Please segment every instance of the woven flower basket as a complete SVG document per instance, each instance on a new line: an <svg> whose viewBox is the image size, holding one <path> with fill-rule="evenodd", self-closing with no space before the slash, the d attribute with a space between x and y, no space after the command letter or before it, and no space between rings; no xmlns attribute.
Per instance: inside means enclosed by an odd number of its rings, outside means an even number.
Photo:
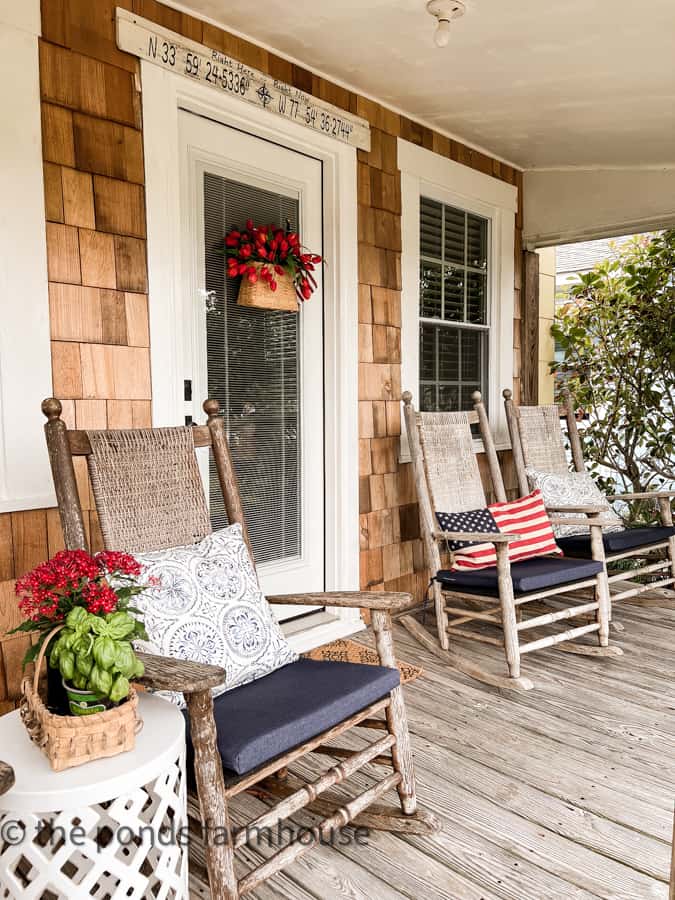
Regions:
<svg viewBox="0 0 675 900"><path fill-rule="evenodd" d="M274 275L277 282L277 291L272 291L267 283L260 278L255 284L250 283L246 277L242 277L237 300L238 305L269 310L278 310L292 312L298 312L298 301L293 282L290 276L284 273L283 275ZM257 262L252 264L259 273L265 263Z"/></svg>
<svg viewBox="0 0 675 900"><path fill-rule="evenodd" d="M31 739L46 755L54 771L61 771L97 759L112 756L134 749L136 735L143 725L137 714L138 696L132 687L127 700L117 707L87 716L64 716L50 713L38 693L39 676L48 642L61 627L53 630L43 643L35 665L34 678L27 677L23 680L20 715Z"/></svg>

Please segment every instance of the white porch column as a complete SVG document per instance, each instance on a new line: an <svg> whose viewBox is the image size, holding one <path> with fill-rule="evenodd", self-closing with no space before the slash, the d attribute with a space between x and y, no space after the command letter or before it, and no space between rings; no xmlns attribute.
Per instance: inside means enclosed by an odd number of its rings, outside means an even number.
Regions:
<svg viewBox="0 0 675 900"><path fill-rule="evenodd" d="M42 425L40 403L52 390L41 130L38 39L40 32L40 0L3 0L0 4L0 110L3 126L0 156L0 369L0 512L54 506L55 502Z"/></svg>

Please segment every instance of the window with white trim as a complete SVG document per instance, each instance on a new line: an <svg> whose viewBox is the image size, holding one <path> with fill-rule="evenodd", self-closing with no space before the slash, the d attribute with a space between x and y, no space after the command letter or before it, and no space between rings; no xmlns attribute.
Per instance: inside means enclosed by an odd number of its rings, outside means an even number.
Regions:
<svg viewBox="0 0 675 900"><path fill-rule="evenodd" d="M508 447L508 433L501 395L503 388L513 386L514 362L514 272L515 222L518 188L399 138L397 146L402 198L402 294L401 367L402 389L412 392L415 408L430 410L471 410L471 395L479 389L490 412L490 421L498 447ZM406 436L402 434L400 460L410 459Z"/></svg>
<svg viewBox="0 0 675 900"><path fill-rule="evenodd" d="M427 411L452 411L472 408L471 396L476 390L486 393L489 364L489 308L488 297L489 219L422 195L420 203L419 328L419 401L421 409Z"/></svg>

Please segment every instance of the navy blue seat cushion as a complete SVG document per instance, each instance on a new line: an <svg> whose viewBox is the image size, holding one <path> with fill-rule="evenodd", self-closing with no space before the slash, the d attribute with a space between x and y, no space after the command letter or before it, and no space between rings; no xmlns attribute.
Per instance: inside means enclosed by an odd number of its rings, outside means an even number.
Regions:
<svg viewBox="0 0 675 900"><path fill-rule="evenodd" d="M224 693L214 700L214 715L216 723L218 747L226 774L244 774L343 721L365 707L389 694L400 682L398 669L362 664L314 660L302 658L257 680Z"/></svg>
<svg viewBox="0 0 675 900"><path fill-rule="evenodd" d="M603 533L603 542L606 554L618 553L657 543L663 542L675 533L675 526L665 527L643 527L627 529L622 531ZM591 558L590 535L575 535L565 538L558 539L558 543L566 556L581 558Z"/></svg>
<svg viewBox="0 0 675 900"><path fill-rule="evenodd" d="M539 557L510 564L514 595L521 595L557 586L591 578L602 570L602 563L591 560L570 559L562 557ZM462 592L498 596L498 578L496 565L474 571L456 570L440 570L435 578L448 590L455 589Z"/></svg>

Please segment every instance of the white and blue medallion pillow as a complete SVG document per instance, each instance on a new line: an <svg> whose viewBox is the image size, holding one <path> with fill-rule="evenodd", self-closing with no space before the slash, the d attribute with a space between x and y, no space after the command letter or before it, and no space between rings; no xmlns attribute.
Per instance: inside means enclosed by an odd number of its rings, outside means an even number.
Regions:
<svg viewBox="0 0 675 900"><path fill-rule="evenodd" d="M259 586L242 533L241 526L237 524L211 534L195 545L135 554L143 569L139 582L149 587L132 602L142 613L149 641L135 641L137 650L220 666L226 670L226 682L213 691L214 696L264 676L298 659L283 635ZM183 696L179 693L160 691L161 695L184 708Z"/></svg>
<svg viewBox="0 0 675 900"><path fill-rule="evenodd" d="M625 530L620 517L612 510L606 497L601 492L589 474L576 472L560 473L545 472L528 466L526 472L531 490L541 490L546 507L583 506L594 506L602 509L602 517L607 524L603 525L603 532L613 532ZM589 527L581 525L554 525L553 528L556 538L562 538L590 533ZM561 518L579 518L578 514L555 511L555 516Z"/></svg>

